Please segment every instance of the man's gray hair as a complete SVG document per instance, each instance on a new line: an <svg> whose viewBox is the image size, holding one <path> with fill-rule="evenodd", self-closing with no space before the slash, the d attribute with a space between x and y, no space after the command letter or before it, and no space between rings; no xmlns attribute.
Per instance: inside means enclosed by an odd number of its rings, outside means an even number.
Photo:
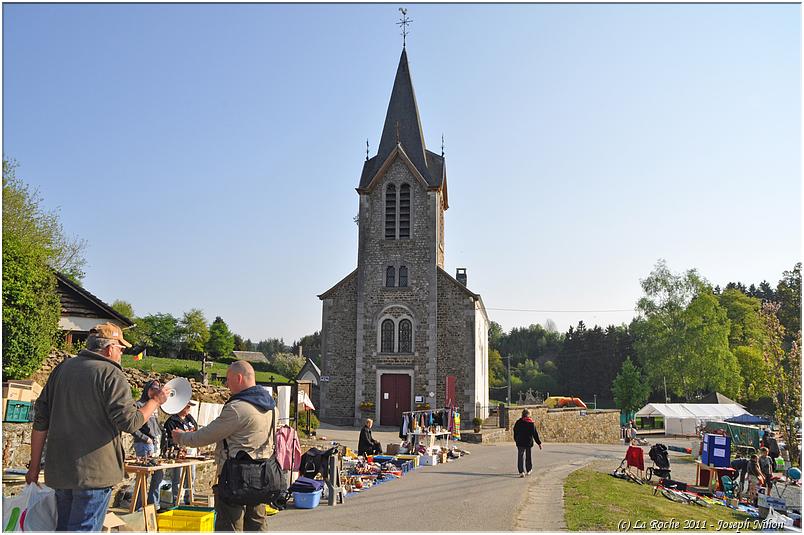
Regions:
<svg viewBox="0 0 804 535"><path fill-rule="evenodd" d="M115 339L103 338L91 335L87 338L86 345L87 350L92 351L102 350L111 345L118 343Z"/></svg>
<svg viewBox="0 0 804 535"><path fill-rule="evenodd" d="M530 410L526 408L522 410L522 417L526 417L530 416Z"/></svg>

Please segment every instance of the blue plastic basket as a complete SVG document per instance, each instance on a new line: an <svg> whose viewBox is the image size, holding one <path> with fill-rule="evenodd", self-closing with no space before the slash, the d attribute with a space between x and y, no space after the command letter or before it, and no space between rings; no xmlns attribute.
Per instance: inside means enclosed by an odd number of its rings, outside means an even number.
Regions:
<svg viewBox="0 0 804 535"><path fill-rule="evenodd" d="M313 492L307 493L293 492L293 498L295 507L301 509L311 509L315 508L319 505L323 490Z"/></svg>

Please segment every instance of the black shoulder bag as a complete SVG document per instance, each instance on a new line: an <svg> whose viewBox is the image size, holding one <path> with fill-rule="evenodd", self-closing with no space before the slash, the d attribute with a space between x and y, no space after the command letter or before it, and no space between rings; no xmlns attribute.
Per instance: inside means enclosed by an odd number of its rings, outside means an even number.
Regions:
<svg viewBox="0 0 804 535"><path fill-rule="evenodd" d="M214 486L219 498L229 505L250 505L267 504L273 502L287 492L287 485L284 479L281 468L276 458L276 451L267 459L252 459L250 455L241 450L234 458L229 456L228 442L224 438L223 442L226 458L216 485ZM275 410L266 446L275 433Z"/></svg>

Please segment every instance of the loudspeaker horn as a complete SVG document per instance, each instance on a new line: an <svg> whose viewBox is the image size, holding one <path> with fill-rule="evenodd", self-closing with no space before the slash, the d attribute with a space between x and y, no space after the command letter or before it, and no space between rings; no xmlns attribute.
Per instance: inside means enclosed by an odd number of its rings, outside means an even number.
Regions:
<svg viewBox="0 0 804 535"><path fill-rule="evenodd" d="M168 399L165 403L161 405L161 409L168 414L176 414L186 407L192 397L192 388L190 383L186 378L180 377L176 377L164 385L168 392Z"/></svg>

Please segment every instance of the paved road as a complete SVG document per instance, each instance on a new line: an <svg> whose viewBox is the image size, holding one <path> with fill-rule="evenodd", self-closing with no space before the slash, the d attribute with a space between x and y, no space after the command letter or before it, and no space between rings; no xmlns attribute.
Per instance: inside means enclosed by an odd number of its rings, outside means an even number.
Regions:
<svg viewBox="0 0 804 535"><path fill-rule="evenodd" d="M421 467L398 480L375 487L347 499L346 503L333 507L323 505L313 510L297 510L292 507L269 519L269 531L479 531L544 530L555 531L563 529L563 478L571 471L589 462L601 459L611 459L613 470L624 456L625 445L547 444L542 451L534 450L534 475L520 479L516 471L515 446L511 443L482 446L462 443L461 447L472 453L457 461L433 467ZM352 447L356 446L357 430L330 428L318 433ZM384 444L390 440L398 440L393 432L380 432L373 433Z"/></svg>

